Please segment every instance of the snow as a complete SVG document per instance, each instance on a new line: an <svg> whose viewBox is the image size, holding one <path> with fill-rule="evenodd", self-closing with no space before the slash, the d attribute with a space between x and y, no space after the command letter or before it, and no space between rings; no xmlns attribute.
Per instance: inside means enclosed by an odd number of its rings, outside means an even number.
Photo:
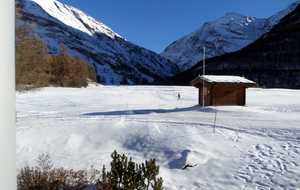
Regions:
<svg viewBox="0 0 300 190"><path fill-rule="evenodd" d="M153 52L130 42L120 36L107 26L83 12L71 6L63 4L55 0L25 0L21 2L22 11L28 16L22 22L27 22L27 19L35 22L35 29L40 37L46 41L49 48L49 54L57 54L58 47L63 43L70 49L70 53L74 56L78 53L80 57L91 65L94 65L98 78L101 78L101 83L108 84L120 84L126 79L130 84L137 83L144 81L152 82L155 80L162 79L173 76L179 72L179 67L175 64Z"/></svg>
<svg viewBox="0 0 300 190"><path fill-rule="evenodd" d="M226 83L250 83L254 84L256 83L243 77L235 76L213 75L205 75L204 78L205 81L208 82ZM202 79L203 81L203 76L199 76L201 80Z"/></svg>
<svg viewBox="0 0 300 190"><path fill-rule="evenodd" d="M206 51L205 58L210 58L215 56L219 56L224 54L239 50L248 45L256 40L261 36L261 32L265 24L267 19L258 19L254 17L249 16L245 16L237 13L228 13L220 18L214 21L210 22L206 22L202 27L188 35L181 38L174 42L165 49L160 55L178 64L181 70L185 70L191 67L201 60L203 59L203 48L205 45ZM188 49L190 51L185 51Z"/></svg>
<svg viewBox="0 0 300 190"><path fill-rule="evenodd" d="M262 32L262 34L264 34L270 31L273 27L274 26L279 23L280 20L290 13L295 10L295 9L300 3L300 1L299 0L293 3L288 7L277 13L271 16L267 21Z"/></svg>
<svg viewBox="0 0 300 190"><path fill-rule="evenodd" d="M29 2L31 1L36 3L40 6L41 6L43 10L51 16L57 19L66 25L79 30L88 34L92 36L94 32L95 33L102 33L113 38L116 36L121 37L105 25L93 18L88 16L87 14L77 9L67 5L65 5L55 0L25 0ZM42 15L41 14L41 13L38 9L34 8L35 4L30 5L32 6L27 7L27 10L30 10L30 12L40 16L45 16L43 17L48 18L48 14ZM91 29L86 28L85 24L89 26Z"/></svg>
<svg viewBox="0 0 300 190"><path fill-rule="evenodd" d="M205 58L209 58L240 50L241 49L252 43L264 34L268 32L276 25L277 25L282 18L294 10L300 3L300 1L298 0L285 9L267 19L260 19L250 16L246 16L236 13L228 13L222 17L214 21L204 23L202 27L188 35L181 38L169 45L160 55L171 60L179 66L182 71L187 70L203 59L203 47L206 48Z"/></svg>
<svg viewBox="0 0 300 190"><path fill-rule="evenodd" d="M246 106L201 107L196 105L198 101L198 91L195 87L183 86L91 86L87 88L45 88L40 91L16 94L17 128L17 164L18 168L27 164L33 166L38 155L43 152L50 154L55 167L63 167L76 170L84 169L90 164L101 171L104 163L109 171L111 158L110 154L115 150L132 158L135 162L140 163L149 158L156 158L160 168L160 176L164 177L164 189L296 189L300 187L300 132L299 126L300 120L300 90L251 88L247 89L247 99ZM212 133L216 111L217 109L216 132ZM189 164L194 166L181 170L184 164ZM181 93L181 99L177 100L177 93Z"/></svg>

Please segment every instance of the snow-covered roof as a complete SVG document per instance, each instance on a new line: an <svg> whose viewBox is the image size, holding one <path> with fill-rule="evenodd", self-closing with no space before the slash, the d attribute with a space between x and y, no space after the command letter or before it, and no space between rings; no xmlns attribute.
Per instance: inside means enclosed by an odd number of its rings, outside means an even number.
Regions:
<svg viewBox="0 0 300 190"><path fill-rule="evenodd" d="M210 75L204 75L204 80L207 82L217 82L234 83L251 83L255 84L256 83L243 77L237 76L226 76ZM203 76L199 77L203 80Z"/></svg>
<svg viewBox="0 0 300 190"><path fill-rule="evenodd" d="M231 84L248 85L252 85L256 84L256 83L243 77L237 76L233 76L215 75L204 75L204 81L210 83L227 84ZM203 75L199 75L196 79L194 79L191 83L195 82L198 79L203 80Z"/></svg>

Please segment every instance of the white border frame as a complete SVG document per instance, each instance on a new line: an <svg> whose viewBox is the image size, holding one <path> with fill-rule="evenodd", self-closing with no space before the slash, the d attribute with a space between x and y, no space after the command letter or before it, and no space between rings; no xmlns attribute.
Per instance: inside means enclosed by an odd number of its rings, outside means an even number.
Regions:
<svg viewBox="0 0 300 190"><path fill-rule="evenodd" d="M0 0L0 24L1 28L0 33L0 50L1 54L0 59L0 169L0 188L4 190L12 190L17 189L16 174L16 141L15 118L15 23L15 0Z"/></svg>

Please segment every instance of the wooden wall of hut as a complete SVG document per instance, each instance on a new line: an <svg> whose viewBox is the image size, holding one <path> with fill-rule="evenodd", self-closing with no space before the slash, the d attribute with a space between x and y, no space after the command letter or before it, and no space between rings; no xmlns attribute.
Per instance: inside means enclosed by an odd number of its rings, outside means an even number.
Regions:
<svg viewBox="0 0 300 190"><path fill-rule="evenodd" d="M244 86L234 85L209 85L204 87L204 102L205 106L226 105L241 105L243 106L247 103L245 102L246 96L246 91ZM198 101L199 105L203 105L203 90L202 92L203 87L199 87L199 99Z"/></svg>

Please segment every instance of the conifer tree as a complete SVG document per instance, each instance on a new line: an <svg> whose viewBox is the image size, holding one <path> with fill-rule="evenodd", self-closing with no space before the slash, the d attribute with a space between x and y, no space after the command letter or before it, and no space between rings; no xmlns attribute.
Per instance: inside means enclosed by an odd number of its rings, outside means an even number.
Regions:
<svg viewBox="0 0 300 190"><path fill-rule="evenodd" d="M30 23L22 24L19 21L16 25L16 38L15 48L16 56L16 90L20 91L27 90L31 90L46 86L47 86L49 81L50 75L50 66L51 58L48 54L48 49L47 45L44 40L40 39L36 32L34 30L34 24ZM19 19L22 14L19 8L16 8L16 18Z"/></svg>
<svg viewBox="0 0 300 190"><path fill-rule="evenodd" d="M88 85L87 78L89 78L89 68L86 62L80 58L79 54L78 53L77 51L75 58L75 60L77 65L77 69L76 73L77 72L79 76L76 79L77 83L79 84L76 84L82 86L86 87Z"/></svg>
<svg viewBox="0 0 300 190"><path fill-rule="evenodd" d="M111 172L106 172L104 165L102 173L102 178L100 182L102 187L101 189L105 187L108 189L112 189L116 190L123 189L149 189L150 186L155 190L163 190L163 181L161 177L157 178L158 173L159 175L159 166L156 165L156 160L154 159L146 160L145 163L139 164L135 164L130 156L129 160L125 155L121 155L114 151L111 155L112 159L111 166Z"/></svg>
<svg viewBox="0 0 300 190"><path fill-rule="evenodd" d="M61 76L65 76L71 79L72 79L77 76L78 76L76 65L76 61L75 60L69 52L69 50L65 44L61 43L61 45L58 49L58 65L59 65L61 69L59 75Z"/></svg>
<svg viewBox="0 0 300 190"><path fill-rule="evenodd" d="M63 86L63 87L67 86L71 86L73 79L77 77L78 76L77 69L76 61L75 60L69 52L69 50L65 44L61 43L61 45L58 49L58 55L53 55L53 59L51 67L52 67L52 74L54 77L54 81L58 83L59 86Z"/></svg>
<svg viewBox="0 0 300 190"><path fill-rule="evenodd" d="M89 78L92 79L92 80L97 82L97 76L94 66L93 66L89 64L88 66L89 68Z"/></svg>
<svg viewBox="0 0 300 190"><path fill-rule="evenodd" d="M42 87L48 86L50 80L60 86L79 87L84 86L85 88L88 84L87 78L90 78L96 82L96 75L94 67L88 64L83 60L82 60L77 52L75 58L71 55L67 46L62 43L58 49L58 55L48 55L49 50L45 41L39 38L38 34L34 30L34 23L30 23L28 22L24 24L20 19L22 17L22 13L20 9L16 8L16 58L16 90L20 91L36 89Z"/></svg>

